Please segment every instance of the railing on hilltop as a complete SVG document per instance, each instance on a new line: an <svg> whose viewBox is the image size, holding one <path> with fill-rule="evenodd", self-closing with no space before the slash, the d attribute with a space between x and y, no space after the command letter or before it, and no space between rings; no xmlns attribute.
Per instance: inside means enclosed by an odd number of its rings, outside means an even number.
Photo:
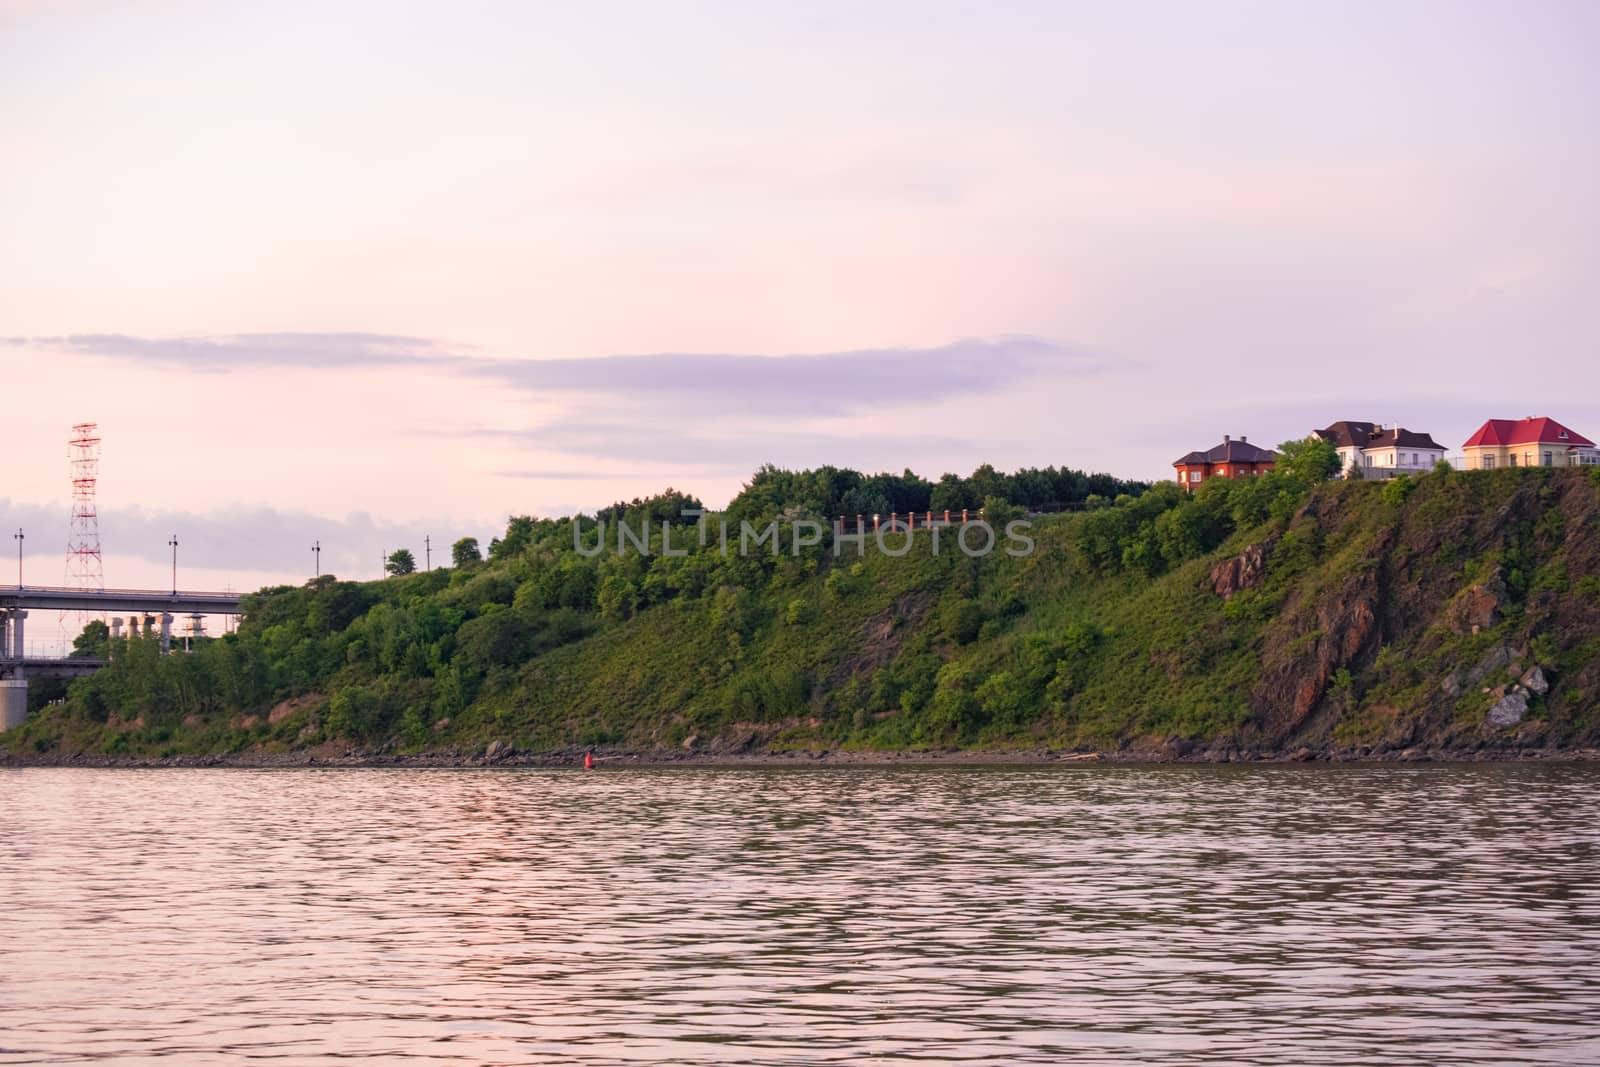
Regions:
<svg viewBox="0 0 1600 1067"><path fill-rule="evenodd" d="M902 513L843 515L834 519L834 528L845 533L867 532L882 529L909 530L960 525L984 520L984 508L929 510ZM1087 501L1067 502L1030 506L1023 510L1030 516L1088 510Z"/></svg>

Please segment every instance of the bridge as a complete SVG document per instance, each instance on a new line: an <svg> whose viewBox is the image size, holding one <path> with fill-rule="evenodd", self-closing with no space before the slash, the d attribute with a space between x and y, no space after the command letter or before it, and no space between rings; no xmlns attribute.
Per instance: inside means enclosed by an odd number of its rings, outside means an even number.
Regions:
<svg viewBox="0 0 1600 1067"><path fill-rule="evenodd" d="M16 585L0 588L0 731L21 724L26 718L28 674L70 676L87 673L104 666L104 660L84 658L48 658L28 656L25 643L25 625L31 610L69 611L111 616L109 626L113 642L123 638L126 613L126 636L155 635L157 623L163 651L170 651L174 616L185 615L190 619L190 635L200 634L200 619L207 614L238 615L241 600L235 593L122 589L89 590L78 588Z"/></svg>
<svg viewBox="0 0 1600 1067"><path fill-rule="evenodd" d="M0 586L0 611L23 609L78 611L97 613L128 612L183 614L238 614L240 597L234 593L119 589L89 590L78 588L43 586Z"/></svg>

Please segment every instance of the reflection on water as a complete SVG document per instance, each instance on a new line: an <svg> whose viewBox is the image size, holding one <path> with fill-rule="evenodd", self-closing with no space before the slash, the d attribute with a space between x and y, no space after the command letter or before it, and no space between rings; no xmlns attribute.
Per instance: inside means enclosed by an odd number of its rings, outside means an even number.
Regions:
<svg viewBox="0 0 1600 1067"><path fill-rule="evenodd" d="M0 1062L157 1058L539 1063L952 1063L1375 1064L1600 1063L1600 770L1569 767L1121 768L501 771L0 771Z"/></svg>

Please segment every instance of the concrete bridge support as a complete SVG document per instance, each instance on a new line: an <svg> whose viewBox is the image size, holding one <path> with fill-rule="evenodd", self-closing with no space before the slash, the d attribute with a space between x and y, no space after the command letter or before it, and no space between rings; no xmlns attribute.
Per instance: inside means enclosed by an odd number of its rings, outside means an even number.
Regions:
<svg viewBox="0 0 1600 1067"><path fill-rule="evenodd" d="M14 609L10 612L11 618L12 644L12 656L19 664L17 672L20 677L21 671L20 663L25 657L24 624L29 612L19 609Z"/></svg>
<svg viewBox="0 0 1600 1067"><path fill-rule="evenodd" d="M167 612L162 612L159 617L160 627L160 644L162 655L170 653L171 644L173 615Z"/></svg>
<svg viewBox="0 0 1600 1067"><path fill-rule="evenodd" d="M20 726L27 720L28 683L22 679L0 679L0 732Z"/></svg>
<svg viewBox="0 0 1600 1067"><path fill-rule="evenodd" d="M114 616L109 621L110 640L117 641L121 639L121 634L123 621L120 617Z"/></svg>

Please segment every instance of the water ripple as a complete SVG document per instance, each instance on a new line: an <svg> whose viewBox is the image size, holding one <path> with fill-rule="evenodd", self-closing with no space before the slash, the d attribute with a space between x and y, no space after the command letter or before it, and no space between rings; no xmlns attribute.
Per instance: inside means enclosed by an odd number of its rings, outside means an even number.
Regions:
<svg viewBox="0 0 1600 1067"><path fill-rule="evenodd" d="M274 1060L299 1064L362 1058L420 1063L674 1063L1205 1064L1539 1064L1600 1062L1599 772L1583 765L1378 768L1181 767L396 771L0 771L8 825L0 843L0 1063Z"/></svg>

